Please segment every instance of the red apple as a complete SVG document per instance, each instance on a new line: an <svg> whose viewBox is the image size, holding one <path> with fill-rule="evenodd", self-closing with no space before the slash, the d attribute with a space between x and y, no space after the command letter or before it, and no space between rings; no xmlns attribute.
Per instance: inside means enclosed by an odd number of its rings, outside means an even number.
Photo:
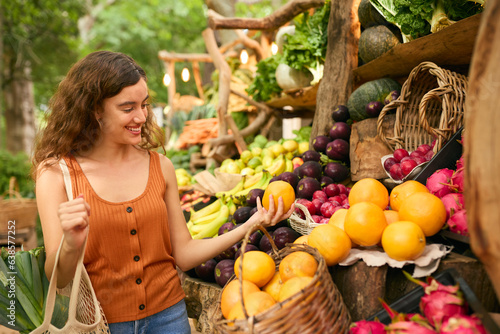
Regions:
<svg viewBox="0 0 500 334"><path fill-rule="evenodd" d="M412 158L408 156L404 157L403 157L400 162L401 163L408 160L412 160Z"/></svg>
<svg viewBox="0 0 500 334"><path fill-rule="evenodd" d="M321 215L322 213L323 217L329 218L333 215L335 207L336 207L334 204L329 201L328 201L324 203L323 203L320 210L321 210Z"/></svg>
<svg viewBox="0 0 500 334"><path fill-rule="evenodd" d="M325 217L318 215L313 215L311 216L314 222L315 223L320 224L322 219Z"/></svg>
<svg viewBox="0 0 500 334"><path fill-rule="evenodd" d="M390 157L385 160L383 165L384 169L388 172L389 171L391 166L398 162L394 157Z"/></svg>
<svg viewBox="0 0 500 334"><path fill-rule="evenodd" d="M434 152L432 150L428 151L425 155L426 156L424 156L427 161L430 161L434 155Z"/></svg>
<svg viewBox="0 0 500 334"><path fill-rule="evenodd" d="M314 199L311 201L315 208L315 214L316 214L320 213L320 209L322 205L324 202L318 199Z"/></svg>
<svg viewBox="0 0 500 334"><path fill-rule="evenodd" d="M409 155L408 151L404 149L400 148L401 149L396 149L393 154L393 155L397 162L401 162L401 161L404 157L408 157Z"/></svg>
<svg viewBox="0 0 500 334"><path fill-rule="evenodd" d="M301 198L297 200L297 203L304 205L307 209L311 215L316 214L316 208L312 202L306 199ZM300 209L296 208L296 212L304 219L305 217Z"/></svg>
<svg viewBox="0 0 500 334"><path fill-rule="evenodd" d="M423 157L424 155L424 153L420 151L416 150L412 152L411 152L409 156L411 157L409 158L413 158L419 156Z"/></svg>
<svg viewBox="0 0 500 334"><path fill-rule="evenodd" d="M339 194L343 194L347 195L349 192L349 191L346 186L342 184L338 184L339 190Z"/></svg>
<svg viewBox="0 0 500 334"><path fill-rule="evenodd" d="M401 169L401 167L399 163L392 165L389 172L391 176L391 178L398 181L403 179L403 175Z"/></svg>
<svg viewBox="0 0 500 334"><path fill-rule="evenodd" d="M340 194L340 190L338 184L333 183L328 185L323 189L328 197L332 197Z"/></svg>
<svg viewBox="0 0 500 334"><path fill-rule="evenodd" d="M432 149L433 148L429 145L427 144L423 144L419 146L418 146L416 150L421 152L425 155L426 153Z"/></svg>
<svg viewBox="0 0 500 334"><path fill-rule="evenodd" d="M330 219L331 218L323 218L322 220L321 218L320 224L328 224Z"/></svg>
<svg viewBox="0 0 500 334"><path fill-rule="evenodd" d="M419 156L421 157L414 157L413 159L417 164L418 165L422 164L423 163L427 162L426 158L423 156Z"/></svg>
<svg viewBox="0 0 500 334"><path fill-rule="evenodd" d="M312 197L313 201L314 199L318 199L318 200L322 201L322 203L326 202L328 199L328 197L326 193L322 190L318 190L314 192Z"/></svg>
<svg viewBox="0 0 500 334"><path fill-rule="evenodd" d="M417 165L417 163L413 160L410 159L403 162L402 161L400 165L401 167L401 171L403 175L403 177L406 177Z"/></svg>

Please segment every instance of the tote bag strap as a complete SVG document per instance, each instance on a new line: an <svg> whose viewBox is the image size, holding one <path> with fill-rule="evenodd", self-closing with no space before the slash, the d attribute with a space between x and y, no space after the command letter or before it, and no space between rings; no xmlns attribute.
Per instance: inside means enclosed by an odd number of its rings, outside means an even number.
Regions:
<svg viewBox="0 0 500 334"><path fill-rule="evenodd" d="M83 245L79 256L71 289L70 298L70 302L68 312L68 320L66 325L74 325L77 321L79 328L91 330L100 324L103 320L98 301L94 291L92 288L90 280L83 264L83 259L87 242L87 238ZM83 279L89 286L91 292L94 311L94 324L85 324L81 323L76 320L76 311L77 309L79 288L82 281L82 272L83 274ZM59 261L62 245L64 241L64 236L63 234L56 256L48 291L44 319L41 329L50 325L55 305L57 284L57 276L58 272L57 267ZM63 158L59 162L63 175L68 200L72 200L73 196L70 173L67 164ZM64 333L64 326L60 331ZM35 329L32 333L36 333Z"/></svg>

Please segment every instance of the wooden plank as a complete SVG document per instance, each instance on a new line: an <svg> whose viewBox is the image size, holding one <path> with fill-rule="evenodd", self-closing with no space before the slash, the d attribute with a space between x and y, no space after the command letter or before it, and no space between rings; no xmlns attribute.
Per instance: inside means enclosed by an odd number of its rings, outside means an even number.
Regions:
<svg viewBox="0 0 500 334"><path fill-rule="evenodd" d="M387 52L376 59L368 63L357 68L353 71L356 84L360 84L364 82L384 77L391 77L395 78L407 76L414 67L424 61L430 61L435 63L439 66L451 66L466 65L470 63L475 41L477 34L482 14L478 14L462 20L438 32L422 37L410 42L397 45Z"/></svg>

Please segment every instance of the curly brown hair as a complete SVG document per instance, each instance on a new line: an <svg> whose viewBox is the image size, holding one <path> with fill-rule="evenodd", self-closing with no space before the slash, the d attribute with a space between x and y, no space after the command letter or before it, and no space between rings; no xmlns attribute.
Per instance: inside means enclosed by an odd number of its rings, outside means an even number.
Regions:
<svg viewBox="0 0 500 334"><path fill-rule="evenodd" d="M116 96L123 88L134 85L142 78L147 82L147 78L143 69L129 56L121 53L106 51L98 51L89 54L72 66L67 75L60 83L56 92L49 102L49 111L46 127L38 134L32 159L32 176L36 180L36 172L40 164L46 160L52 158L56 161L72 152L86 151L92 148L100 137L100 127L96 117L96 112L101 110L104 99ZM163 147L164 135L162 130L157 124L150 106L149 105L146 121L142 129L142 141L140 147L146 149L152 149Z"/></svg>

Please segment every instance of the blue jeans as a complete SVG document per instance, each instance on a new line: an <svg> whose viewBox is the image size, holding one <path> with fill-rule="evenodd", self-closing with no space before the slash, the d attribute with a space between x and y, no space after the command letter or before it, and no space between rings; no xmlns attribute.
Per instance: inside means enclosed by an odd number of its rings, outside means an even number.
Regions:
<svg viewBox="0 0 500 334"><path fill-rule="evenodd" d="M161 334L165 333L174 334L190 334L191 332L184 299L176 304L162 311L140 320L125 322L113 323L109 324L109 327L111 334Z"/></svg>

